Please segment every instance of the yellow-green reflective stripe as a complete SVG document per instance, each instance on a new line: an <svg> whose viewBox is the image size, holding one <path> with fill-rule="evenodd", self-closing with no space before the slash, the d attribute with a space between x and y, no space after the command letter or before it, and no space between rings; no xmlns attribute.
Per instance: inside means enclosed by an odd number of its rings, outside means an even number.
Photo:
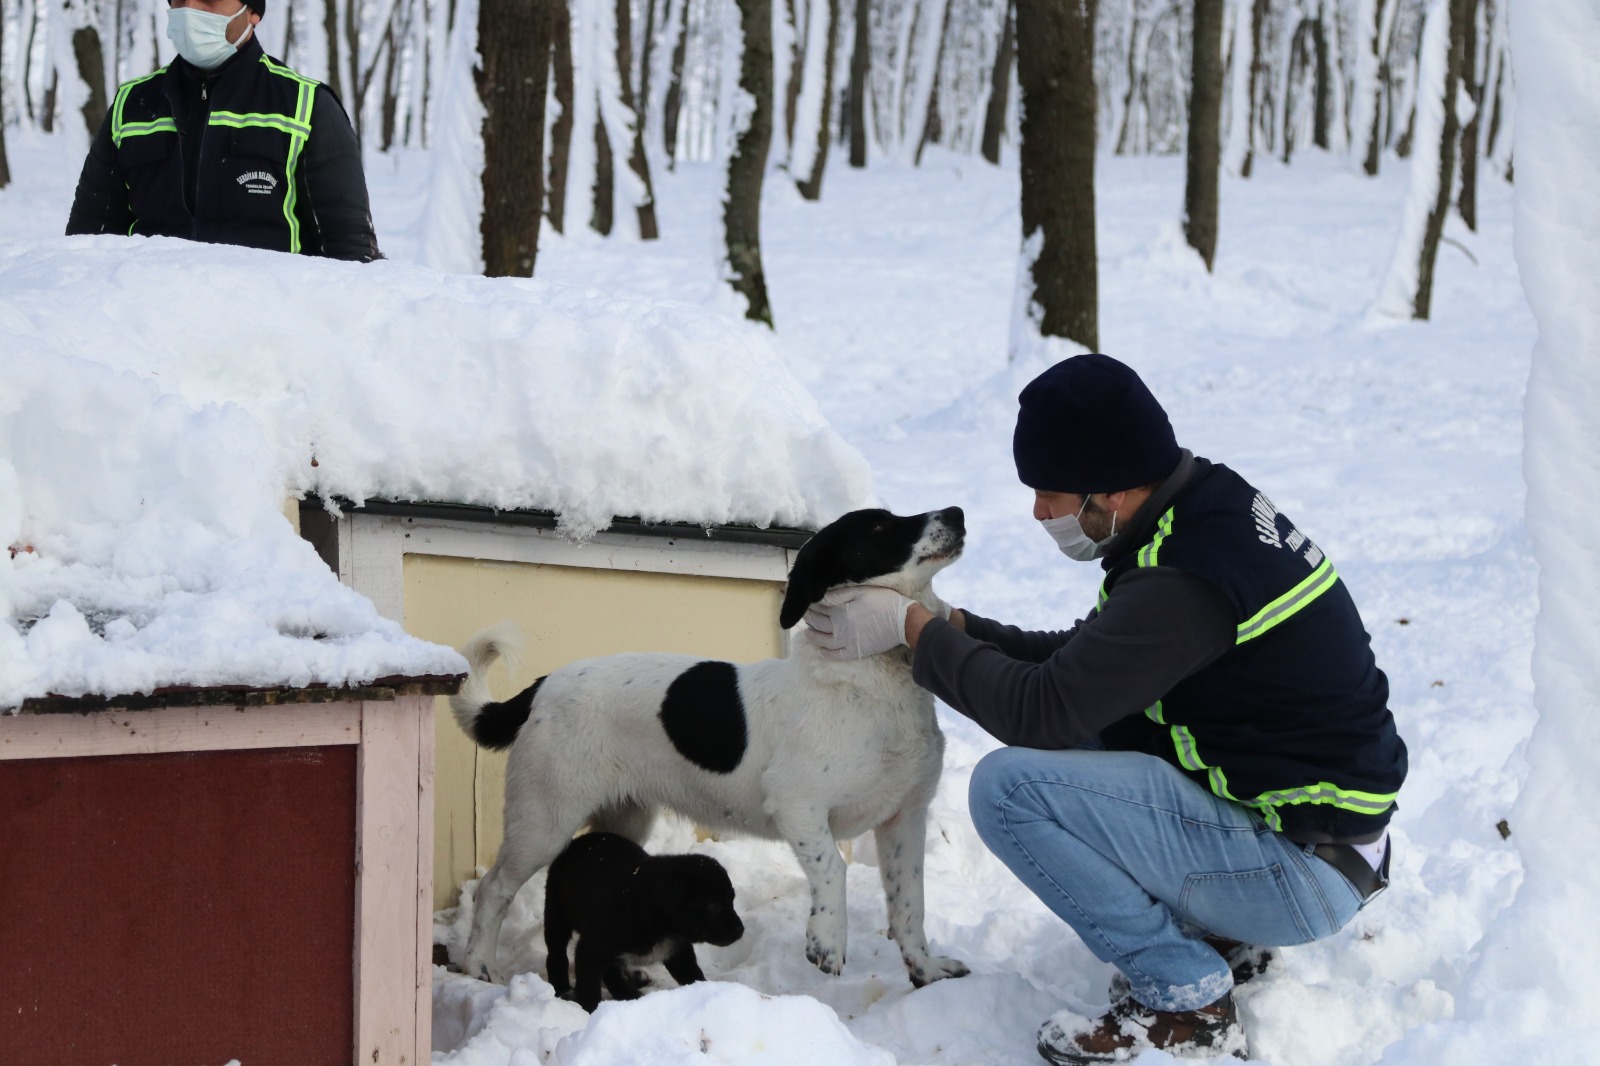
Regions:
<svg viewBox="0 0 1600 1066"><path fill-rule="evenodd" d="M1173 725L1170 730L1181 765L1186 769L1198 772L1208 768L1198 755L1195 738L1185 726Z"/></svg>
<svg viewBox="0 0 1600 1066"><path fill-rule="evenodd" d="M1254 616L1238 626L1237 643L1241 644L1263 634L1284 621L1308 605L1337 582L1338 576L1330 562L1326 559L1307 578L1288 592L1271 602Z"/></svg>
<svg viewBox="0 0 1600 1066"><path fill-rule="evenodd" d="M261 61L262 65L275 74L314 88L318 83L313 79L306 77L287 67L272 61L270 57L263 54Z"/></svg>
<svg viewBox="0 0 1600 1066"><path fill-rule="evenodd" d="M1392 808L1398 793L1378 794L1342 789L1328 782L1320 782L1312 785L1263 793L1248 802L1250 806L1264 808L1307 803L1330 804L1340 808L1367 814L1380 814Z"/></svg>
<svg viewBox="0 0 1600 1066"><path fill-rule="evenodd" d="M1158 553L1163 540L1171 534L1174 514L1173 509L1169 508L1162 516L1158 523L1156 532L1151 542L1140 550L1137 555L1137 565L1142 567L1158 566Z"/></svg>
<svg viewBox="0 0 1600 1066"><path fill-rule="evenodd" d="M1163 702L1159 700L1150 707L1145 710L1145 715L1158 724L1167 724L1164 717Z"/></svg>
<svg viewBox="0 0 1600 1066"><path fill-rule="evenodd" d="M148 75L128 81L119 87L113 104L112 115L112 134L114 146L120 147L124 128L123 114L126 101L133 88L164 73L167 68L162 67ZM175 131L175 126L170 127ZM171 122L170 117L167 122Z"/></svg>
<svg viewBox="0 0 1600 1066"><path fill-rule="evenodd" d="M290 236L290 253L301 252L300 228L295 210L297 203L297 169L299 157L307 141L309 130L316 83L307 79L297 78L299 82L295 118L296 122L307 131L307 135L292 135L289 153L286 165L286 177L288 185L285 196L283 210Z"/></svg>
<svg viewBox="0 0 1600 1066"><path fill-rule="evenodd" d="M282 114L250 113L240 113L217 111L212 113L209 119L210 125L238 128L258 127L276 129L295 137L309 137L309 126Z"/></svg>
<svg viewBox="0 0 1600 1066"><path fill-rule="evenodd" d="M167 132L176 133L176 126L174 120L170 118L164 118L141 123L125 123L118 132L113 135L114 144L119 147L122 141L130 137Z"/></svg>

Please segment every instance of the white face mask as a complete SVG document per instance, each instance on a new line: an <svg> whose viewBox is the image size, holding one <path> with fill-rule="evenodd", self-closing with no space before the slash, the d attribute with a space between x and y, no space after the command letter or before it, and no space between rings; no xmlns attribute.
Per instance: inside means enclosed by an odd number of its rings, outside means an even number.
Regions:
<svg viewBox="0 0 1600 1066"><path fill-rule="evenodd" d="M1041 524L1063 554L1077 561L1090 561L1101 556L1105 547L1116 535L1116 514L1112 514L1112 532L1105 538L1098 541L1092 539L1083 531L1079 518L1089 502L1089 496L1085 495L1081 510L1076 514L1041 520Z"/></svg>
<svg viewBox="0 0 1600 1066"><path fill-rule="evenodd" d="M227 26L249 8L242 6L240 10L230 15L215 14L188 7L170 8L167 34L181 57L200 69L212 70L224 63L248 37L251 28L248 24L236 43L227 40Z"/></svg>

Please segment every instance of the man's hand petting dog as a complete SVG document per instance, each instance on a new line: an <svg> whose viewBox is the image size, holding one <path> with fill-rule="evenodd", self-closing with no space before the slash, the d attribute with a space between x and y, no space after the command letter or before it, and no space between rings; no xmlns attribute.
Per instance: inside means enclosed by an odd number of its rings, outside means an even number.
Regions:
<svg viewBox="0 0 1600 1066"><path fill-rule="evenodd" d="M803 615L808 627L803 635L823 659L843 661L865 658L904 645L914 648L916 636L932 617L952 618L952 609L930 593L934 606L932 610L886 587L870 585L850 585L831 590Z"/></svg>

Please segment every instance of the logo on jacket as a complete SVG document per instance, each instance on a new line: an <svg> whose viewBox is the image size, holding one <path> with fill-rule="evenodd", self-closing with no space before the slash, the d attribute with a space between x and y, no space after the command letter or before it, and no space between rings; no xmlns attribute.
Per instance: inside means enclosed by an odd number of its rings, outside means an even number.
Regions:
<svg viewBox="0 0 1600 1066"><path fill-rule="evenodd" d="M235 180L251 194L269 195L274 192L279 180L269 172L257 170L243 173Z"/></svg>
<svg viewBox="0 0 1600 1066"><path fill-rule="evenodd" d="M1288 527L1286 535L1280 534L1278 519L1283 516L1269 498L1258 492L1253 502L1252 513L1260 542L1274 547L1285 548L1297 554L1302 554L1308 563L1314 568L1320 564L1323 558L1323 552L1286 518L1284 520Z"/></svg>

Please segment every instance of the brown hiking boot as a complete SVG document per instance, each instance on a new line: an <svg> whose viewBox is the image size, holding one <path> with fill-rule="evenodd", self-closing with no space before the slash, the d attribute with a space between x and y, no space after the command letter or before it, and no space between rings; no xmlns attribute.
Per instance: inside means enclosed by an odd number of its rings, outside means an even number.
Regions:
<svg viewBox="0 0 1600 1066"><path fill-rule="evenodd" d="M1150 1048L1160 1049L1177 1059L1201 1059L1229 1055L1242 1059L1248 1056L1247 1042L1230 992L1210 1005L1190 1011L1169 1012L1149 1009L1130 996L1113 1005L1110 1011L1097 1020L1087 1021L1065 1012L1048 1019L1039 1030L1036 1046L1041 1057L1057 1066L1089 1066L1093 1064L1128 1062Z"/></svg>
<svg viewBox="0 0 1600 1066"><path fill-rule="evenodd" d="M1248 944L1213 936L1201 938L1222 956L1231 969L1235 986L1241 985L1266 971L1275 956L1270 948ZM1113 1003L1126 999L1131 993L1130 985L1125 975L1118 970L1111 977L1108 990L1109 999Z"/></svg>

